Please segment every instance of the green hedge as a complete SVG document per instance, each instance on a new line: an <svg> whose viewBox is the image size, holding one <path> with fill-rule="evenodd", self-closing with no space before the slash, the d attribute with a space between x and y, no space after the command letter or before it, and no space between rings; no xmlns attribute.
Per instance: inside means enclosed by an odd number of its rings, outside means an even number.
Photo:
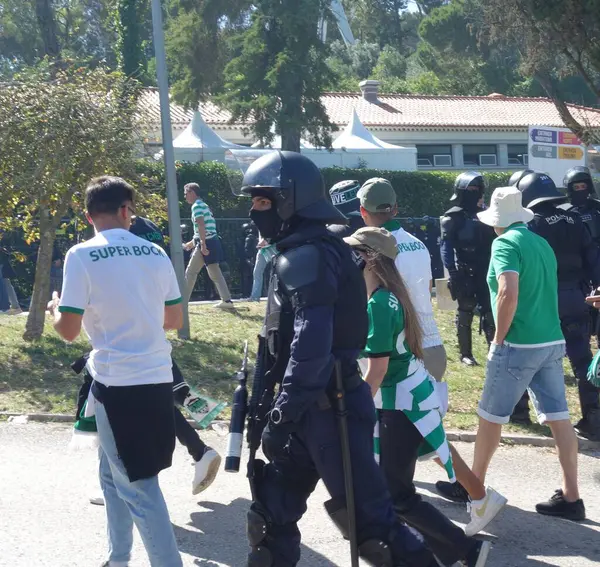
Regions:
<svg viewBox="0 0 600 567"><path fill-rule="evenodd" d="M328 188L340 181L348 179L358 179L361 183L372 177L384 177L390 181L397 193L400 215L405 217L440 216L448 207L448 201L453 192L453 185L458 172L454 171L415 171L411 172L362 169L329 168L321 170ZM181 214L184 219L189 217L189 207L183 200L183 188L186 183L195 182L200 185L202 196L211 208L215 216L219 218L247 217L250 203L245 199L234 196L231 191L225 165L217 162L205 162L197 164L177 163L177 176L181 205ZM487 172L485 176L488 188L487 201L493 189L507 183L511 173L501 172ZM162 164L141 161L139 165L139 172L143 174L164 180L164 173Z"/></svg>
<svg viewBox="0 0 600 567"><path fill-rule="evenodd" d="M454 183L459 172L453 171L386 171L366 169L351 169L331 168L322 170L325 181L328 188L340 181L348 179L356 179L362 183L373 177L382 177L390 181L398 196L399 214L403 217L440 216L449 207L449 200L453 192ZM487 189L486 202L489 202L489 197L495 188L507 184L511 174L504 172L484 173Z"/></svg>

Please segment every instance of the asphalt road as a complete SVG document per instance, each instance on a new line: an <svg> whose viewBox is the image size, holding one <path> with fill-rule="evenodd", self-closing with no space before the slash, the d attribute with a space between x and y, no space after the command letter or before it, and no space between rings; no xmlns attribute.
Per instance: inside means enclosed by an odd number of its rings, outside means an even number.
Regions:
<svg viewBox="0 0 600 567"><path fill-rule="evenodd" d="M71 453L66 450L71 431L66 425L0 423L0 567L66 567L99 566L106 558L104 509L87 503L95 465L92 453ZM550 496L559 483L560 472L554 450L523 447L502 447L497 454L489 475L489 483L509 498L509 506L488 529L495 542L487 567L555 566L586 567L600 564L600 455L580 455L581 488L589 520L582 524L538 516L534 510L535 503ZM191 496L192 467L190 459L182 448L178 446L172 468L162 473L161 480L185 566L222 567L243 567L247 550L244 529L246 511L249 505L249 490L244 476L221 473L214 484L198 498ZM301 567L348 567L350 562L348 549L321 506L328 496L320 484L310 502L308 513L302 521L303 545ZM465 508L438 499L431 491L440 471L434 464L419 464L417 476L419 489L461 526L469 520ZM132 567L147 567L148 562L137 533ZM225 438L210 432L202 434L206 441L220 451L224 450ZM472 457L472 444L457 444L469 462Z"/></svg>

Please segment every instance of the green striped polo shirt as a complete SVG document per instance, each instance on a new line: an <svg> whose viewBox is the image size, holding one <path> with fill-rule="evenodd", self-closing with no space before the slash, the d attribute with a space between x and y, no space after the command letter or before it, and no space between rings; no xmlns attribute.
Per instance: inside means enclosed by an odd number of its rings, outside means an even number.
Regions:
<svg viewBox="0 0 600 567"><path fill-rule="evenodd" d="M206 238L209 239L217 235L215 220L207 204L202 199L197 199L192 206L192 218L194 222L194 232L195 236L199 236L199 232L196 220L200 218L204 219L206 231Z"/></svg>

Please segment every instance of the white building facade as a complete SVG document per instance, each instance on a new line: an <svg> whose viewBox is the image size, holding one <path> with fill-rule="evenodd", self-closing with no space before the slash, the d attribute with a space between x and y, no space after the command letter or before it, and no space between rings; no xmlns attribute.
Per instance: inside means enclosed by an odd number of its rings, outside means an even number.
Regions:
<svg viewBox="0 0 600 567"><path fill-rule="evenodd" d="M325 93L322 99L331 121L338 127L335 138L341 134L355 111L363 125L375 136L385 142L399 146L415 146L417 150L417 166L419 170L455 170L476 169L492 171L511 171L528 167L528 125L565 127L551 99L542 98L508 97L497 94L480 97L406 95L379 95L377 81L363 81L358 93ZM249 147L256 142L250 130L250 124L230 124L230 114L212 103L201 103L198 109L207 124L220 136L230 142ZM155 154L161 145L159 101L157 89L145 89L139 99L140 115L146 123L146 143ZM172 103L171 114L174 138L192 121L193 112ZM592 127L600 127L600 109L570 105L570 109L575 118Z"/></svg>

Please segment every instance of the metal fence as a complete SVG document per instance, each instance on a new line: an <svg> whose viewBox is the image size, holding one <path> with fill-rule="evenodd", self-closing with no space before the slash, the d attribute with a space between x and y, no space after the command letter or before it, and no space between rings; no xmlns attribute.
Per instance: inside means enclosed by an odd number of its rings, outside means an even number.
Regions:
<svg viewBox="0 0 600 567"><path fill-rule="evenodd" d="M224 260L221 267L233 297L249 297L252 284L252 267L248 265L244 251L244 242L245 236L242 226L249 222L249 218L229 218L216 220L218 234L221 239L224 251ZM432 262L432 271L434 280L445 277L440 252L440 223L438 217L421 217L417 218L398 218L404 229L418 238L427 246ZM218 299L218 294L204 269L199 277L192 296L193 300L207 300ZM191 219L182 219L184 238L191 239L193 234L193 227ZM185 254L185 263L189 258L189 253Z"/></svg>
<svg viewBox="0 0 600 567"><path fill-rule="evenodd" d="M245 234L242 226L249 222L249 218L216 218L217 231L222 243L224 254L224 260L220 265L233 297L249 297L252 285L252 266L248 263L244 249ZM26 305L32 288L38 244L28 245L18 233L3 235L1 246L13 256L18 255L25 261L12 261L17 277L14 283L22 303ZM402 225L407 231L423 241L429 250L432 261L432 270L434 279L443 277L443 268L439 249L440 235L439 219L432 217L422 217L420 218L400 218ZM216 289L209 278L207 273L204 269L198 278L192 297L193 300L215 300L219 299ZM56 249L63 255L74 244L85 236L76 231L72 234L57 234ZM191 219L185 217L182 221L183 238L190 241L194 233ZM186 252L183 257L187 265L191 253Z"/></svg>

